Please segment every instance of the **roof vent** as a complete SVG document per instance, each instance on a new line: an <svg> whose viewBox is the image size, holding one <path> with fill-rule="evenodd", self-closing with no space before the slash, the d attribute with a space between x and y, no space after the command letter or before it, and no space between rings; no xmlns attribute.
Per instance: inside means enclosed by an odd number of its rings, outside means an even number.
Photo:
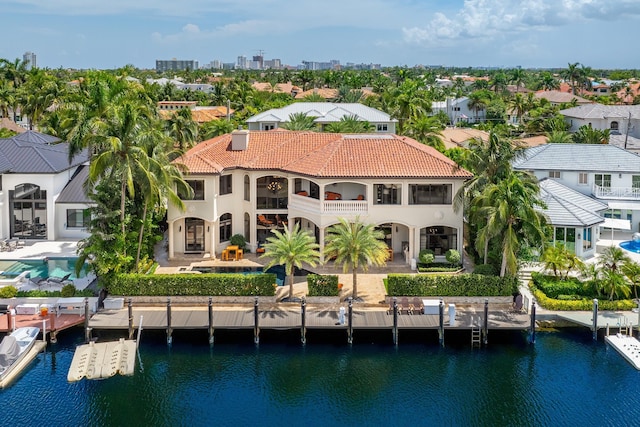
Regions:
<svg viewBox="0 0 640 427"><path fill-rule="evenodd" d="M235 151L243 151L248 149L249 141L249 132L250 131L246 130L239 129L232 132L232 136L231 149Z"/></svg>

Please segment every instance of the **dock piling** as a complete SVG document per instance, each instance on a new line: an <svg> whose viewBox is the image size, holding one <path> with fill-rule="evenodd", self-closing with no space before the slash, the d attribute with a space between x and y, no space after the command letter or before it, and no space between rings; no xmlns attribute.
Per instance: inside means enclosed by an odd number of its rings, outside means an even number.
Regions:
<svg viewBox="0 0 640 427"><path fill-rule="evenodd" d="M214 344L214 335L213 316L212 297L208 297L208 324L209 340L209 344L212 345Z"/></svg>
<svg viewBox="0 0 640 427"><path fill-rule="evenodd" d="M257 346L259 343L259 306L258 297L255 297L254 304L254 342Z"/></svg>
<svg viewBox="0 0 640 427"><path fill-rule="evenodd" d="M439 330L438 328L439 334L439 342L440 346L444 347L444 303L442 299L440 299L439 304Z"/></svg>
<svg viewBox="0 0 640 427"><path fill-rule="evenodd" d="M534 299L532 302L530 318L530 327L529 340L531 344L535 344L536 322L536 303Z"/></svg>
<svg viewBox="0 0 640 427"><path fill-rule="evenodd" d="M89 326L89 300L86 296L84 302L84 316L85 338L85 343L89 343L91 338L91 329Z"/></svg>
<svg viewBox="0 0 640 427"><path fill-rule="evenodd" d="M485 346L488 345L488 310L489 302L488 298L485 298L484 307L483 331L483 343Z"/></svg>
<svg viewBox="0 0 640 427"><path fill-rule="evenodd" d="M134 334L133 319L132 303L132 299L130 296L127 301L128 315L128 325L129 339L132 339Z"/></svg>
<svg viewBox="0 0 640 427"><path fill-rule="evenodd" d="M353 298L349 296L348 301L348 326L347 330L348 338L348 344L352 344L353 340Z"/></svg>
<svg viewBox="0 0 640 427"><path fill-rule="evenodd" d="M598 331L597 327L598 309L598 299L593 299L593 317L592 322L593 320L592 333L592 337L594 341L597 341L597 337Z"/></svg>
<svg viewBox="0 0 640 427"><path fill-rule="evenodd" d="M306 298L302 296L301 305L301 341L304 346L306 343Z"/></svg>
<svg viewBox="0 0 640 427"><path fill-rule="evenodd" d="M397 297L393 297L393 342L396 347L398 344L398 312L397 301Z"/></svg>
<svg viewBox="0 0 640 427"><path fill-rule="evenodd" d="M171 309L172 311L171 304L171 298L167 298L167 327L166 331L167 335L167 345L171 346L172 342L172 324Z"/></svg>

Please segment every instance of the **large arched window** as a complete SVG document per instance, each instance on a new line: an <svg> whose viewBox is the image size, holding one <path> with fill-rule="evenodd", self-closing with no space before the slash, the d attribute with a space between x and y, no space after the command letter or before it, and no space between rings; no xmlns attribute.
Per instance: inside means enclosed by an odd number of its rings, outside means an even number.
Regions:
<svg viewBox="0 0 640 427"><path fill-rule="evenodd" d="M246 201L250 201L250 179L248 175L245 175L244 178L244 200Z"/></svg>
<svg viewBox="0 0 640 427"><path fill-rule="evenodd" d="M11 220L10 225L10 230L12 237L20 237L34 239L46 239L47 235L47 199L46 191L34 184L25 183L18 185L12 190L9 191Z"/></svg>
<svg viewBox="0 0 640 427"><path fill-rule="evenodd" d="M615 131L619 130L619 123L616 121L612 121L610 125L610 130Z"/></svg>
<svg viewBox="0 0 640 427"><path fill-rule="evenodd" d="M219 222L220 226L219 225L220 235L220 242L230 241L232 230L232 216L229 212L225 214L221 215Z"/></svg>
<svg viewBox="0 0 640 427"><path fill-rule="evenodd" d="M431 226L420 229L420 250L427 249L433 250L436 255L443 255L450 249L457 249L457 231L455 228L444 226Z"/></svg>

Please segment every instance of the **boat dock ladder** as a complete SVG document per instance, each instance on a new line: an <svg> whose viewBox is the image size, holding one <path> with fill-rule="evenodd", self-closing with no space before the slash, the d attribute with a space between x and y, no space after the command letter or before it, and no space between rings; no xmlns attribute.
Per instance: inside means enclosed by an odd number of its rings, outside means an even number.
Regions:
<svg viewBox="0 0 640 427"><path fill-rule="evenodd" d="M478 318L474 318L471 331L471 344L472 348L476 347L480 348L482 345L482 334L480 324L480 319Z"/></svg>

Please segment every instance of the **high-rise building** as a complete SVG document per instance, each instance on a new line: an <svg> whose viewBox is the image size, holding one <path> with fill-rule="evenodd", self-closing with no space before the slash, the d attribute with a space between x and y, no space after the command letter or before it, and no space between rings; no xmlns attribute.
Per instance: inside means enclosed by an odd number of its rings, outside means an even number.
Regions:
<svg viewBox="0 0 640 427"><path fill-rule="evenodd" d="M194 60L178 60L174 58L170 60L156 60L156 71L160 72L171 71L197 70L199 67L198 61Z"/></svg>
<svg viewBox="0 0 640 427"><path fill-rule="evenodd" d="M33 68L37 68L36 55L35 53L27 51L23 55L23 62L25 63L25 67L27 70L31 70Z"/></svg>

